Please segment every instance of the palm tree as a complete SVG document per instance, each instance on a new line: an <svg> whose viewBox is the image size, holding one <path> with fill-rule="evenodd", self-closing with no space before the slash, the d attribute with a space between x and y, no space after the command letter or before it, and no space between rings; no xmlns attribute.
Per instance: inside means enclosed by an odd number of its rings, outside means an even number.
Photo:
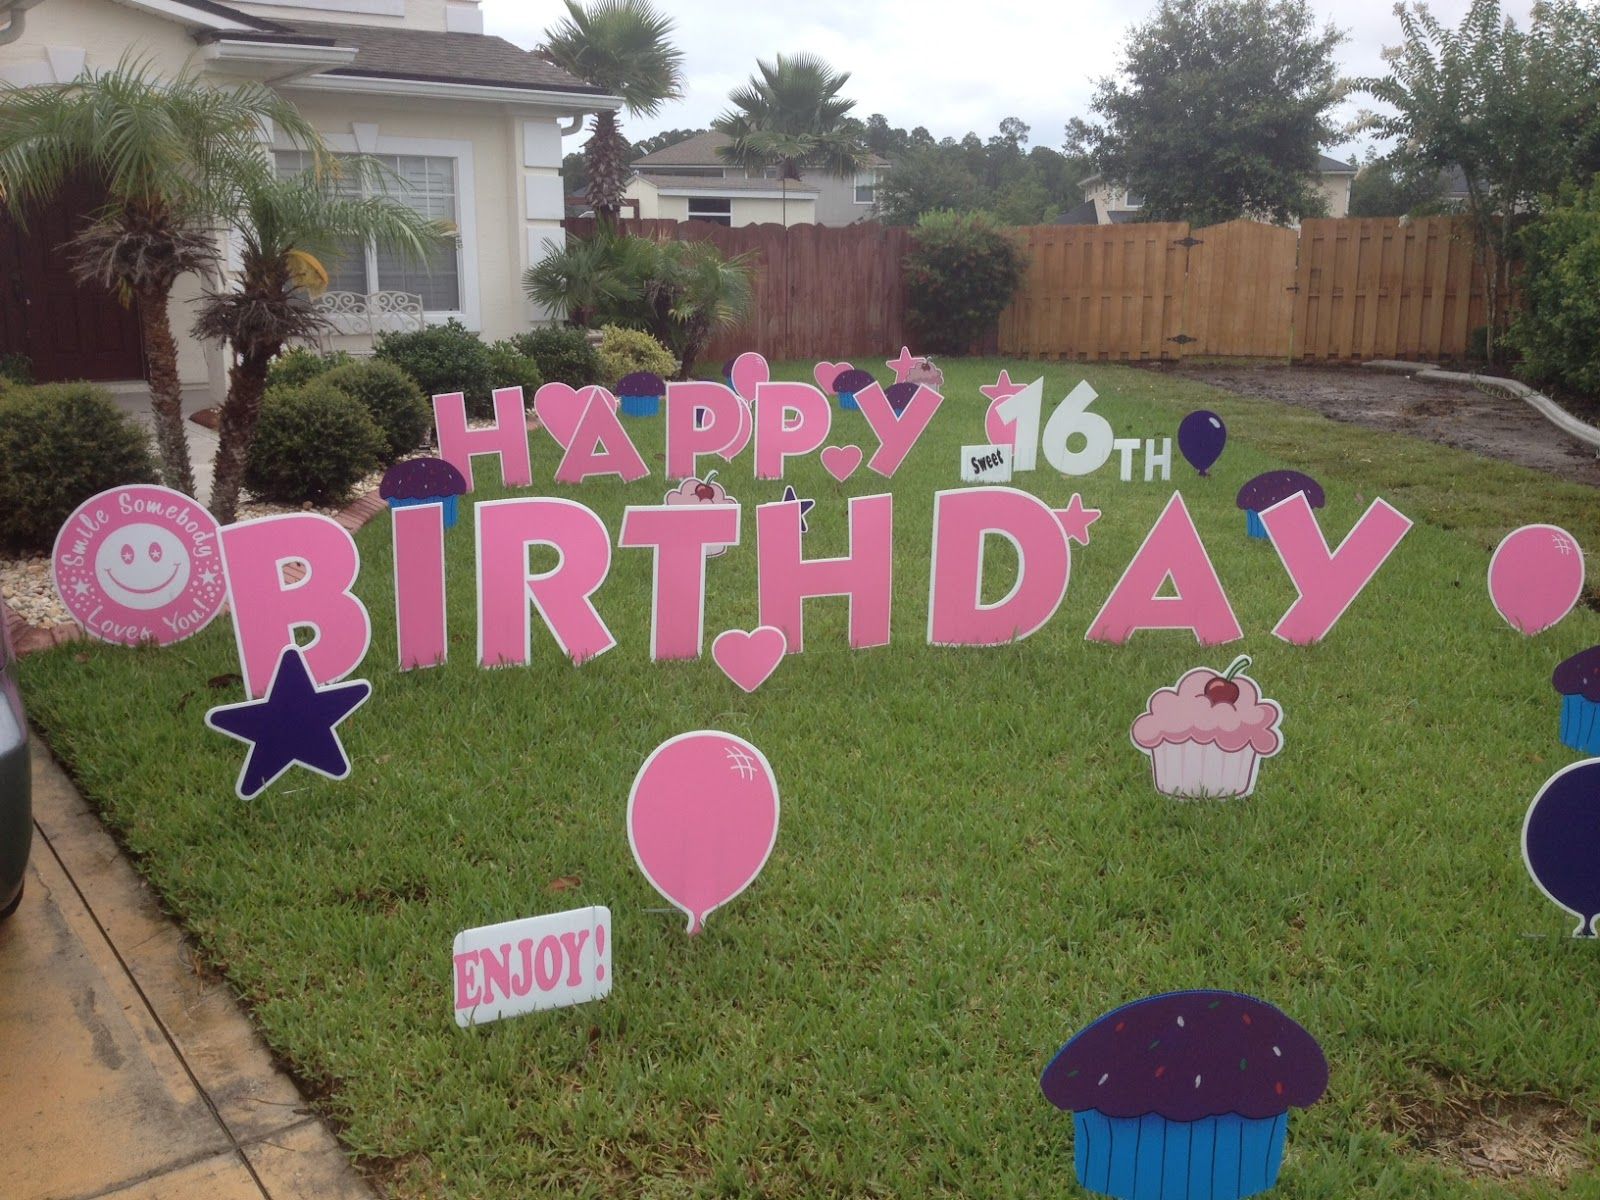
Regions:
<svg viewBox="0 0 1600 1200"><path fill-rule="evenodd" d="M547 31L543 56L586 83L622 99L624 107L631 116L653 116L665 102L683 95L682 53L669 40L674 23L645 0L594 0L586 10L574 0L565 0L569 18ZM592 134L585 147L587 194L600 224L613 226L621 210L631 148L620 132L615 111L599 111L593 118Z"/></svg>
<svg viewBox="0 0 1600 1200"><path fill-rule="evenodd" d="M655 314L652 331L679 358L681 378L690 379L694 365L717 331L740 324L745 319L753 299L757 253L751 251L728 258L710 241L673 241L656 244L656 267L645 284L644 298Z"/></svg>
<svg viewBox="0 0 1600 1200"><path fill-rule="evenodd" d="M238 177L230 219L241 254L234 288L204 295L193 333L197 338L229 342L233 356L226 401L222 408L210 510L224 525L234 519L239 491L264 392L270 363L290 341L311 336L327 326L312 297L326 288L329 276L322 260L353 243L381 245L417 262L424 260L430 248L456 235L449 225L429 220L386 193L387 173L372 159L353 157L333 160L290 177L278 177L265 159Z"/></svg>
<svg viewBox="0 0 1600 1200"><path fill-rule="evenodd" d="M783 195L782 221L787 228L787 183L801 178L804 168L818 169L840 178L852 177L870 158L858 123L848 116L855 102L838 96L851 75L833 70L822 58L808 54L787 56L779 52L772 63L758 61L758 74L729 95L734 109L713 121L713 128L731 139L719 152L727 161L749 169L777 168Z"/></svg>
<svg viewBox="0 0 1600 1200"><path fill-rule="evenodd" d="M639 239L619 235L603 225L589 238L571 238L563 248L547 255L523 274L523 289L529 299L554 314L564 314L571 325L587 330L606 323L619 312L638 307L643 280L651 263L638 250Z"/></svg>
<svg viewBox="0 0 1600 1200"><path fill-rule="evenodd" d="M113 70L62 84L0 89L0 189L5 204L20 222L74 178L88 178L104 188L108 202L66 247L78 281L105 287L137 307L164 479L170 487L193 495L194 485L183 424L176 344L169 312L171 290L182 275L215 273L219 255L218 216L227 182L238 170L261 159L260 130L272 126L296 144L321 154L321 140L294 108L265 86L251 83L215 89L187 71L172 80L155 80L140 61L125 58Z"/></svg>

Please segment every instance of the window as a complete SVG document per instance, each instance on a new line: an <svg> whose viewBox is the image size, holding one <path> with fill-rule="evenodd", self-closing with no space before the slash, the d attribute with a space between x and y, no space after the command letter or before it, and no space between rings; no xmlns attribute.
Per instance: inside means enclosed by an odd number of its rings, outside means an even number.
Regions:
<svg viewBox="0 0 1600 1200"><path fill-rule="evenodd" d="M877 179L876 175L858 175L855 180L854 191L854 203L864 205L872 205L875 201L875 188Z"/></svg>
<svg viewBox="0 0 1600 1200"><path fill-rule="evenodd" d="M426 313L456 313L462 311L461 248L448 242L433 249L423 263L385 248L352 244L336 260L328 263L330 290L355 292L364 295L380 291L396 291L419 295ZM456 159L441 156L383 154L373 156L387 174L368 192L386 194L431 219L458 223ZM297 151L278 152L275 158L280 175L291 177L306 169L310 155Z"/></svg>
<svg viewBox="0 0 1600 1200"><path fill-rule="evenodd" d="M688 220L702 220L725 226L731 226L731 200L727 198L692 197L688 198Z"/></svg>
<svg viewBox="0 0 1600 1200"><path fill-rule="evenodd" d="M1123 196L1124 207L1128 209L1137 209L1142 207L1144 200L1142 193L1138 193L1130 190L1125 192Z"/></svg>

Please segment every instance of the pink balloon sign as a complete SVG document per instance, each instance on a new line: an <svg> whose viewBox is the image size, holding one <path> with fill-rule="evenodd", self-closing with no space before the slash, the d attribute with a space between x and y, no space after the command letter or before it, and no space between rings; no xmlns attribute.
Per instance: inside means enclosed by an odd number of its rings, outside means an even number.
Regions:
<svg viewBox="0 0 1600 1200"><path fill-rule="evenodd" d="M59 531L51 558L55 586L62 603L90 635L113 644L136 645L145 642L171 644L197 634L218 614L226 597L226 579L218 546L219 526L206 508L184 494L157 485L132 485L101 492L82 503Z"/></svg>
<svg viewBox="0 0 1600 1200"><path fill-rule="evenodd" d="M1500 544L1491 561L1488 577L1490 596L1497 611L1515 630L1531 637L1559 623L1578 603L1586 577L1582 552L1574 536L1552 525L1529 525L1513 531Z"/></svg>
<svg viewBox="0 0 1600 1200"><path fill-rule="evenodd" d="M658 746L645 761L633 783L628 806L629 840L640 869L655 889L689 917L688 933L698 934L710 913L743 892L763 869L775 842L779 817L778 787L770 765L760 750L737 736L717 731L698 731L677 735Z"/></svg>

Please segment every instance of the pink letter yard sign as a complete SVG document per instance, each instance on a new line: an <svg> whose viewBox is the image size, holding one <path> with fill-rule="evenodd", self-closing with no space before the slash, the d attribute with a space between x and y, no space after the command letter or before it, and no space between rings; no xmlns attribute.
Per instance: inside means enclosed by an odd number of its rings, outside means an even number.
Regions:
<svg viewBox="0 0 1600 1200"><path fill-rule="evenodd" d="M462 931L456 936L453 949L455 1023L464 1028L536 1011L552 1009L604 998L611 990L611 914L607 907L596 906Z"/></svg>

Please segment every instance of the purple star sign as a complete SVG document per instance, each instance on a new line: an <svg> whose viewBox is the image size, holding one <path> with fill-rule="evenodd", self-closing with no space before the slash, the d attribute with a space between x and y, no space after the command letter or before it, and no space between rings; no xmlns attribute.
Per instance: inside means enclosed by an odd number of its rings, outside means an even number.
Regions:
<svg viewBox="0 0 1600 1200"><path fill-rule="evenodd" d="M783 502L796 502L800 503L801 527L801 533L809 532L808 515L815 506L815 499L800 498L793 486L786 486L783 498Z"/></svg>
<svg viewBox="0 0 1600 1200"><path fill-rule="evenodd" d="M297 763L332 780L347 779L352 768L335 728L371 696L371 684L361 679L319 688L308 671L301 649L291 646L283 650L264 699L214 707L205 714L205 723L212 729L250 745L250 750L235 787L240 799L252 800Z"/></svg>

